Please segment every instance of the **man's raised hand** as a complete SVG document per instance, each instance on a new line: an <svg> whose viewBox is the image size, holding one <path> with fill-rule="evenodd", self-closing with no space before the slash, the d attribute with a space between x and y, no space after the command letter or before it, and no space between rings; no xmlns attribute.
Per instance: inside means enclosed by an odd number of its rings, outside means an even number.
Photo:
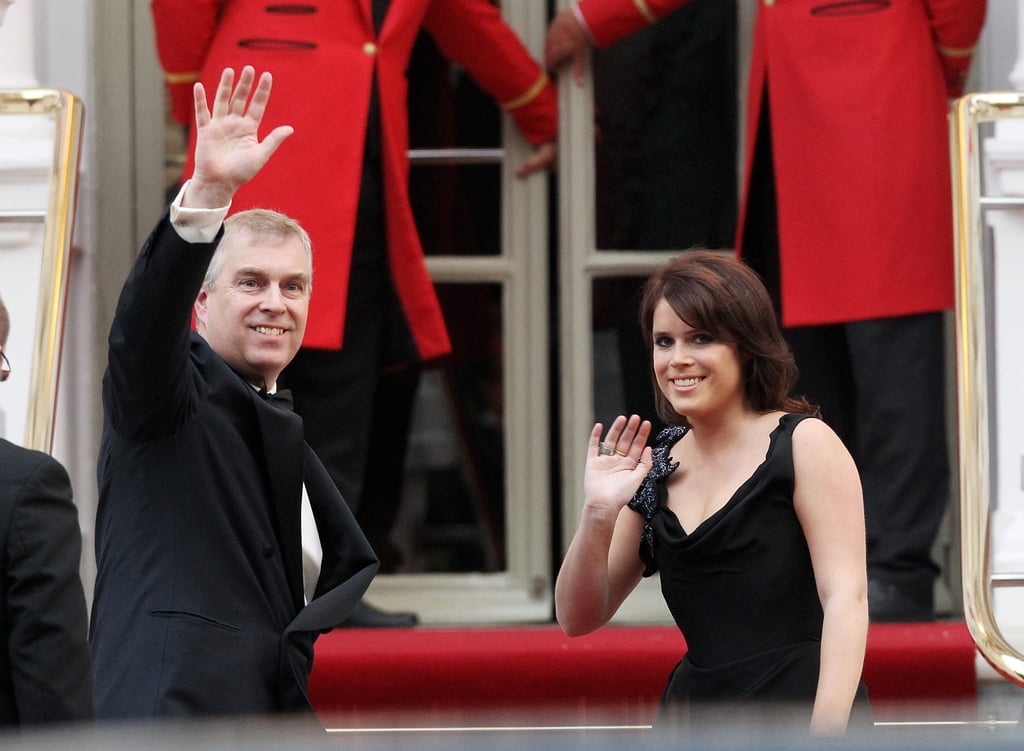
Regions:
<svg viewBox="0 0 1024 751"><path fill-rule="evenodd" d="M272 79L270 72L262 72L254 90L255 72L251 66L244 66L235 87L233 69L227 68L223 71L214 97L212 113L208 106L206 92L201 82L194 86L196 125L195 169L182 203L186 206L198 208L215 208L227 206L240 186L254 177L293 130L292 126L278 126L260 142L258 132L271 91Z"/></svg>

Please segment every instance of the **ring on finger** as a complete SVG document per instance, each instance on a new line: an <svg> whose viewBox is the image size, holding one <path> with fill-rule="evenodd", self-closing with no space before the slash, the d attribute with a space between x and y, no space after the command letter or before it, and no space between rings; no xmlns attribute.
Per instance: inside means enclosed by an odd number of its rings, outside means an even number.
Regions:
<svg viewBox="0 0 1024 751"><path fill-rule="evenodd" d="M616 454L623 457L627 457L629 456L628 452L624 452L616 449L614 452Z"/></svg>
<svg viewBox="0 0 1024 751"><path fill-rule="evenodd" d="M602 441L599 446L598 454L601 456L611 456L617 453L614 449Z"/></svg>

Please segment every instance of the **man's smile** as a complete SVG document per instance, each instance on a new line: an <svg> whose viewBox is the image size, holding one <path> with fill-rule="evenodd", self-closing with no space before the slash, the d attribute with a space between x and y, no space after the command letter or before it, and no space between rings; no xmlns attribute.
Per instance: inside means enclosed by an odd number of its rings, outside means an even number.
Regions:
<svg viewBox="0 0 1024 751"><path fill-rule="evenodd" d="M261 326L255 326L254 329L257 333L273 336L277 336L282 335L285 331L285 329L277 327Z"/></svg>

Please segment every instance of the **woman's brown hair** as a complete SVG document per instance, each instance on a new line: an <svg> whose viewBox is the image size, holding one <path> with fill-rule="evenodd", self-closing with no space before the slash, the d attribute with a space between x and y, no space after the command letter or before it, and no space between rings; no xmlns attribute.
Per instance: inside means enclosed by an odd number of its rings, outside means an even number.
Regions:
<svg viewBox="0 0 1024 751"><path fill-rule="evenodd" d="M745 399L749 407L758 412L777 410L818 415L818 410L803 397L794 397L791 393L797 382L798 372L794 359L782 335L777 316L768 293L759 277L749 266L730 254L694 248L679 254L649 277L643 288L640 310L640 321L647 346L651 351L654 310L663 298L685 324L705 331L717 339L736 344L743 366ZM651 362L657 416L667 424L686 424L685 416L677 414L658 386Z"/></svg>

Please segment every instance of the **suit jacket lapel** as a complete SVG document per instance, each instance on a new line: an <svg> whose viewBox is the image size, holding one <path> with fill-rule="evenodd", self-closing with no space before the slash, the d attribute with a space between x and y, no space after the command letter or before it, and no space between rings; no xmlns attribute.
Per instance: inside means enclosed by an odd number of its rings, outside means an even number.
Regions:
<svg viewBox="0 0 1024 751"><path fill-rule="evenodd" d="M315 598L300 612L286 631L325 631L341 623L352 611L371 582L379 567L376 556L330 476L312 450L307 446L304 478L320 536L323 553L322 569Z"/></svg>
<svg viewBox="0 0 1024 751"><path fill-rule="evenodd" d="M293 412L266 401L253 390L252 397L263 439L265 465L270 484L272 511L289 589L297 608L304 603L302 570L301 519L300 515L303 472L304 433L302 419Z"/></svg>

